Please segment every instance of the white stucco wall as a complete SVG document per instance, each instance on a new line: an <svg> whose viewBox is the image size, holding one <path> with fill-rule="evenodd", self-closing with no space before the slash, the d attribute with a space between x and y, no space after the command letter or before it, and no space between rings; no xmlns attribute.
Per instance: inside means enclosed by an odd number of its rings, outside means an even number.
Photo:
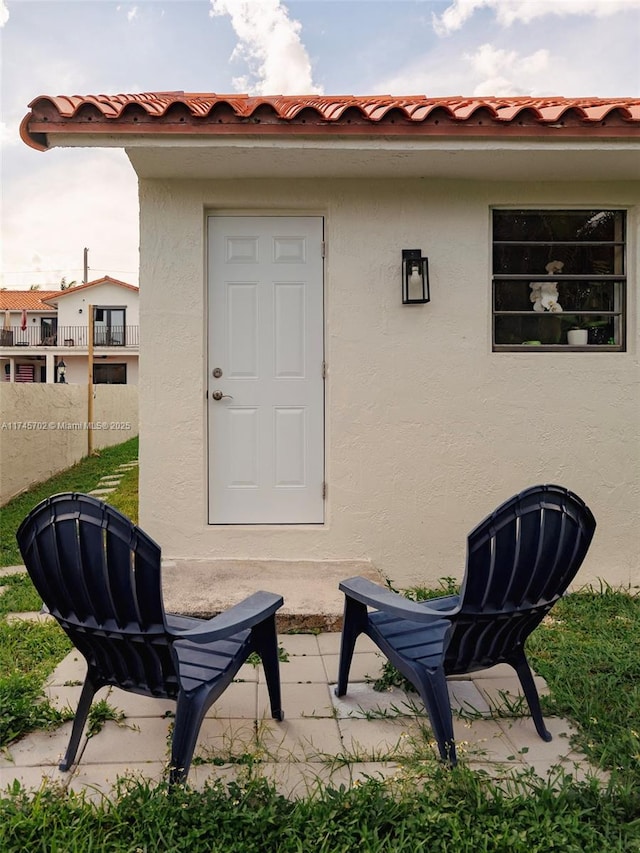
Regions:
<svg viewBox="0 0 640 853"><path fill-rule="evenodd" d="M88 422L87 385L56 384L0 383L0 505L35 483L41 482L73 465L88 454L87 420ZM93 446L95 450L123 442L138 434L138 389L127 385L94 385Z"/></svg>
<svg viewBox="0 0 640 853"><path fill-rule="evenodd" d="M88 326L88 308L91 304L95 307L117 306L126 308L126 325L131 326L139 325L139 296L137 291L107 282L90 287L77 290L73 288L66 291L58 300L58 326L64 327L77 326Z"/></svg>
<svg viewBox="0 0 640 853"><path fill-rule="evenodd" d="M72 384L80 384L87 383L88 379L88 359L86 355L82 356L69 356L63 352L66 370L65 377L67 383ZM120 348L114 348L117 352L105 359L98 357L94 357L94 364L103 364L114 363L127 365L127 385L137 385L139 372L138 365L138 356L126 355L120 355L116 350Z"/></svg>
<svg viewBox="0 0 640 853"><path fill-rule="evenodd" d="M433 180L324 180L284 181L141 181L141 443L140 524L162 545L165 556L179 558L315 560L368 559L397 584L433 582L443 576L463 576L467 532L501 501L535 482L555 482L573 489L587 501L599 522L596 537L578 581L638 582L640 546L640 410L637 317L640 184L528 184ZM325 269L327 522L322 526L211 526L207 525L205 212L324 215L328 250ZM490 205L628 206L628 296L627 353L491 353ZM400 305L400 250L419 247L429 256L432 302L424 307Z"/></svg>

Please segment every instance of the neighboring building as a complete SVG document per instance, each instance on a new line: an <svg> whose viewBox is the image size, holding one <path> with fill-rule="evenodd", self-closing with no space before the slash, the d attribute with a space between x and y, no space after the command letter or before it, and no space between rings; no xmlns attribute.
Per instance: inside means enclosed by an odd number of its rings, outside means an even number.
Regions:
<svg viewBox="0 0 640 853"><path fill-rule="evenodd" d="M138 384L139 328L138 287L106 276L100 279L60 291L0 291L0 370L5 381L28 382L60 382L64 375L64 381L73 384L86 384L89 378L88 367L90 337L89 318L93 311L93 384Z"/></svg>
<svg viewBox="0 0 640 853"><path fill-rule="evenodd" d="M351 561L370 560L399 586L463 574L467 531L504 499L532 483L558 482L580 493L594 511L599 527L579 581L637 582L640 547L640 421L638 337L640 218L640 100L542 98L248 97L177 93L143 95L38 97L22 123L22 137L32 147L104 146L125 148L140 180L142 316L145 346L140 393L141 424L140 519L169 557L291 562L291 583L299 583L301 562L343 561L347 577ZM416 249L429 259L430 303L402 303L403 251ZM567 335L572 326L589 326L585 344ZM409 298L419 272L409 265Z"/></svg>

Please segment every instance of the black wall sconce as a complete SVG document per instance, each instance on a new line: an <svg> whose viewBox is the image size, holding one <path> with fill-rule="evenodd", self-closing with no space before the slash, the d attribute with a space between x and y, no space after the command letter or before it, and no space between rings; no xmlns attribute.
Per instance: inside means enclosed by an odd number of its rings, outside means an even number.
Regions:
<svg viewBox="0 0 640 853"><path fill-rule="evenodd" d="M66 371L66 367L65 363L62 358L58 363L57 367L58 377L58 383L66 383L66 377L65 379Z"/></svg>
<svg viewBox="0 0 640 853"><path fill-rule="evenodd" d="M428 265L428 257L422 257L420 249L412 250L402 249L402 304L423 304L430 301Z"/></svg>

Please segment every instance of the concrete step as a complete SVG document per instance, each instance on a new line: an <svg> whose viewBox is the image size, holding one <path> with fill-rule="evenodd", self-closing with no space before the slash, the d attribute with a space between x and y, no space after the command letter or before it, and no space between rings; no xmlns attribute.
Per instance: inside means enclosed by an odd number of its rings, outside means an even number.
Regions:
<svg viewBox="0 0 640 853"><path fill-rule="evenodd" d="M260 589L283 595L285 602L277 615L279 631L294 629L336 631L341 629L344 597L337 587L340 581L359 574L379 583L384 583L381 573L368 561L191 560L163 560L162 569L164 602L168 611L208 618L228 608Z"/></svg>

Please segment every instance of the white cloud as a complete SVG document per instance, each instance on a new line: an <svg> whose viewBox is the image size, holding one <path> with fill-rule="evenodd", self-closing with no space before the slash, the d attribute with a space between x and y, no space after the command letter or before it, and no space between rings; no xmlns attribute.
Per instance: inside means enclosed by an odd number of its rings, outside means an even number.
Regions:
<svg viewBox="0 0 640 853"><path fill-rule="evenodd" d="M503 29L495 23L478 21L445 39L435 41L423 52L397 67L393 73L374 81L374 91L396 94L421 93L430 97L483 95L544 97L555 95L569 97L640 97L640 75L634 10L630 15L617 15L606 19L584 16L571 22L571 26L559 26L557 19L541 19L514 29ZM611 57L615 45L615 62Z"/></svg>
<svg viewBox="0 0 640 853"><path fill-rule="evenodd" d="M130 23L131 22L138 16L138 10L137 6L133 6L127 13L127 19Z"/></svg>
<svg viewBox="0 0 640 853"><path fill-rule="evenodd" d="M453 0L452 4L439 16L434 13L432 19L434 30L439 35L447 35L461 28L478 10L489 9L493 11L499 24L506 27L518 22L529 23L534 19L549 15L563 16L570 15L587 15L601 18L621 12L627 12L640 8L640 0Z"/></svg>
<svg viewBox="0 0 640 853"><path fill-rule="evenodd" d="M521 56L514 50L499 49L488 43L481 45L474 54L464 53L463 58L470 66L478 80L471 93L476 96L485 95L504 96L518 94L533 94L532 90L547 70L549 66L550 55L548 50L542 49L528 56Z"/></svg>
<svg viewBox="0 0 640 853"><path fill-rule="evenodd" d="M313 82L311 62L307 51L300 38L301 26L297 20L292 19L286 6L279 0L211 0L212 7L211 14L215 16L228 15L239 41L232 55L232 59L242 59L246 61L250 72L246 75L233 80L236 89L254 94L303 94L318 93L323 90Z"/></svg>
<svg viewBox="0 0 640 853"><path fill-rule="evenodd" d="M4 0L0 0L0 27L4 26L7 22L9 18L9 12L4 2Z"/></svg>

